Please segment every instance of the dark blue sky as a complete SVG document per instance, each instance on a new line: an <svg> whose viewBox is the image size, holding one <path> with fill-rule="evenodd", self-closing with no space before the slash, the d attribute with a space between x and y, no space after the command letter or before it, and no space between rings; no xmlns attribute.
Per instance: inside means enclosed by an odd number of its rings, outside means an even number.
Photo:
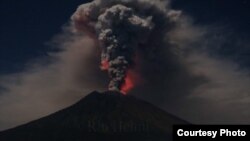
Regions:
<svg viewBox="0 0 250 141"><path fill-rule="evenodd" d="M213 32L210 32L214 35L209 35L208 38L212 39L208 50L211 54L216 55L223 58L229 59L235 62L240 66L244 68L250 68L250 40L249 42L250 34L250 0L172 0L174 8L182 10L193 18L195 24L204 26L211 26L214 28L208 28ZM213 39L217 37L216 36L221 38L217 39Z"/></svg>
<svg viewBox="0 0 250 141"><path fill-rule="evenodd" d="M204 23L206 24L216 22L220 22L227 23L234 26L237 30L246 30L250 31L249 26L250 28L250 14L249 16L250 9L250 5L249 0L173 0L173 7L182 9L183 10L194 17L197 23Z"/></svg>
<svg viewBox="0 0 250 141"><path fill-rule="evenodd" d="M55 50L46 44L55 34L60 33L62 25L66 23L78 5L87 1L88 0L69 0L65 1L61 0L36 0L38 1L30 0L1 0L0 5L0 74L6 74L20 71L24 68L26 63L35 58L46 56L48 52ZM173 0L172 6L177 9L180 9L194 18L194 22L198 25L207 24L221 24L231 28L233 32L233 37L240 38L248 40L250 36L250 4L249 0ZM238 48L229 42L231 46L229 50L225 53L225 49L219 51L232 57ZM250 47L242 51L249 57ZM247 57L241 61L248 65L250 59Z"/></svg>
<svg viewBox="0 0 250 141"><path fill-rule="evenodd" d="M37 57L45 56L47 52L53 50L50 46L44 44L47 42L56 34L60 32L62 25L66 23L69 19L71 15L75 10L77 6L86 0L73 0L69 1L55 0L50 1L46 0L1 0L0 3L0 53L0 73L7 73L19 71L23 69L24 65L27 61Z"/></svg>

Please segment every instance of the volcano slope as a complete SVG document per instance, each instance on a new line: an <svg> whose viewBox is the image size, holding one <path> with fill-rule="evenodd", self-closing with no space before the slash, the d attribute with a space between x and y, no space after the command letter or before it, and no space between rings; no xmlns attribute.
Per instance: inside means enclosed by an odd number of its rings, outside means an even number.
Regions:
<svg viewBox="0 0 250 141"><path fill-rule="evenodd" d="M117 140L122 141L172 141L172 126L175 124L189 124L189 123L174 116L162 110L147 102L138 99L132 96L128 96L117 92L108 91L103 93L93 92L88 95L75 104L48 116L8 130L0 132L0 141L113 141Z"/></svg>

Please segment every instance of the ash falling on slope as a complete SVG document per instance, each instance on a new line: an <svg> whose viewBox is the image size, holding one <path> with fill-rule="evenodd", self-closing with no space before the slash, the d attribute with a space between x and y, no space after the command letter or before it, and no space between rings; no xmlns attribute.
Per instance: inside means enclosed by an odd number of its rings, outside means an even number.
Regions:
<svg viewBox="0 0 250 141"><path fill-rule="evenodd" d="M101 48L101 69L107 70L110 77L109 90L116 91L120 91L126 94L140 80L136 80L141 75L140 70L143 65L139 63L147 59L154 59L154 57L161 59L160 53L170 48L165 41L166 34L175 26L177 20L180 15L180 11L175 11L167 8L165 2L158 1L154 2L147 0L112 0L108 1L100 0L95 0L93 2L81 5L77 10L72 17L73 23L78 32L85 32L97 37Z"/></svg>

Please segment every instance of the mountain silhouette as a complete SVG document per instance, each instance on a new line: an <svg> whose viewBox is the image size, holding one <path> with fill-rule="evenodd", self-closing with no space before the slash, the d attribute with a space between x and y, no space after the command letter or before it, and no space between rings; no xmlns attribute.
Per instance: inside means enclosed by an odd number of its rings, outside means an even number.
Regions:
<svg viewBox="0 0 250 141"><path fill-rule="evenodd" d="M88 95L75 104L48 116L14 128L0 132L0 141L114 141L167 141L172 140L172 124L189 124L187 122L167 113L164 111L147 102L138 99L132 96L125 95L115 92L108 91L103 93L93 92Z"/></svg>

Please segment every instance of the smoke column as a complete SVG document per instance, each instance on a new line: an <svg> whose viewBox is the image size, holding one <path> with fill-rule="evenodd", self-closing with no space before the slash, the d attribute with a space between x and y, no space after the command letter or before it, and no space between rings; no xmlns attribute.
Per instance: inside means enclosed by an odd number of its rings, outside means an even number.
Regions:
<svg viewBox="0 0 250 141"><path fill-rule="evenodd" d="M154 51L164 51L161 49L157 49L158 44L162 41L165 33L167 33L166 29L170 29L174 24L180 13L180 12L168 9L166 2L158 1L153 2L149 0L111 0L107 1L103 0L95 0L93 2L81 5L73 15L72 17L73 25L78 32L84 32L98 39L99 44L101 48L101 69L107 70L110 77L109 90L115 91L119 91L126 93L137 84L135 79L130 75L134 68L141 68L136 59L137 56L145 56L139 54L145 51L149 52ZM144 60L144 58L139 58L138 60ZM153 41L154 38L158 39Z"/></svg>

